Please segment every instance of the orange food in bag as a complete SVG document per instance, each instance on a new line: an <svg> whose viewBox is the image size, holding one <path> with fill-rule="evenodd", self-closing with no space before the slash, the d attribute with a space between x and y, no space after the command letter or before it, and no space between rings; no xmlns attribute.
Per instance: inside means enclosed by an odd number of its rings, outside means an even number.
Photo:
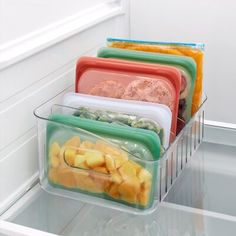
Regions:
<svg viewBox="0 0 236 236"><path fill-rule="evenodd" d="M125 49L141 51L149 52L153 52L167 54L180 55L192 57L195 61L197 66L197 71L194 91L193 100L192 111L192 115L196 112L198 108L201 103L202 91L203 66L203 54L204 56L202 49L199 48L186 45L173 44L169 44L147 43L149 42L142 43L136 42L116 41L114 40L107 46L111 47Z"/></svg>

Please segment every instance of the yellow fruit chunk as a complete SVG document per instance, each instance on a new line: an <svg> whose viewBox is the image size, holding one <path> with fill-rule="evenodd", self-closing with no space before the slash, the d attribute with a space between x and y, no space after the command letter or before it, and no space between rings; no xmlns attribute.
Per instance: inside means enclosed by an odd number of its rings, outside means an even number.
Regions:
<svg viewBox="0 0 236 236"><path fill-rule="evenodd" d="M116 184L112 184L110 187L109 191L108 192L108 196L109 194L112 198L119 199L120 198L120 194L118 190L118 187L120 187Z"/></svg>
<svg viewBox="0 0 236 236"><path fill-rule="evenodd" d="M81 163L86 161L86 159L84 155L77 154L75 157L75 160L74 165L76 166L80 164L81 164Z"/></svg>
<svg viewBox="0 0 236 236"><path fill-rule="evenodd" d="M148 171L145 169L141 169L139 173L138 172L138 177L141 183L146 182L150 182L152 178L152 176L149 171Z"/></svg>
<svg viewBox="0 0 236 236"><path fill-rule="evenodd" d="M123 180L120 174L116 171L114 172L113 172L111 177L112 181L112 183L119 184L123 181Z"/></svg>
<svg viewBox="0 0 236 236"><path fill-rule="evenodd" d="M87 187L85 183L85 182L87 178L88 177L84 178L81 178L76 180L76 188L80 189L81 190L86 190L87 192Z"/></svg>
<svg viewBox="0 0 236 236"><path fill-rule="evenodd" d="M92 170L105 174L108 174L108 172L106 168L104 167L102 167L98 166L100 167L96 167Z"/></svg>
<svg viewBox="0 0 236 236"><path fill-rule="evenodd" d="M75 161L76 154L76 150L71 148L67 148L64 153L65 160L68 165L73 166Z"/></svg>
<svg viewBox="0 0 236 236"><path fill-rule="evenodd" d="M89 172L88 171L80 170L76 171L78 170L74 170L73 173L76 179L78 178L82 178L82 179L89 176Z"/></svg>
<svg viewBox="0 0 236 236"><path fill-rule="evenodd" d="M94 181L100 188L101 189L102 189L104 193L105 190L105 186L107 186L107 184L109 181L109 176L103 174L97 173L91 173L90 171L90 176Z"/></svg>
<svg viewBox="0 0 236 236"><path fill-rule="evenodd" d="M120 153L123 159L128 160L128 153L122 150L121 149Z"/></svg>
<svg viewBox="0 0 236 236"><path fill-rule="evenodd" d="M116 169L120 168L126 161L127 163L127 159L123 156L119 155L121 156L118 156L112 155L113 159L114 157L115 165Z"/></svg>
<svg viewBox="0 0 236 236"><path fill-rule="evenodd" d="M108 145L107 144L104 151L107 155L108 154L112 156L117 156L121 155L121 154L120 150L114 147L112 147Z"/></svg>
<svg viewBox="0 0 236 236"><path fill-rule="evenodd" d="M75 178L74 177L73 173L70 169L64 168L59 168L58 171L58 182L59 184L68 188L75 188L76 186Z"/></svg>
<svg viewBox="0 0 236 236"><path fill-rule="evenodd" d="M136 203L137 201L137 195L140 191L140 185L139 181L137 177L132 177L125 180L125 181L120 184L118 188L118 192L120 193L122 199L128 202L132 203Z"/></svg>
<svg viewBox="0 0 236 236"><path fill-rule="evenodd" d="M60 152L60 145L56 142L55 142L51 145L50 150L50 156L58 156Z"/></svg>
<svg viewBox="0 0 236 236"><path fill-rule="evenodd" d="M112 182L108 180L108 182L107 180L104 184L104 190L107 194L109 192L111 185L112 187Z"/></svg>
<svg viewBox="0 0 236 236"><path fill-rule="evenodd" d="M142 168L142 166L134 161L129 160L131 161L129 161L135 169L136 170L136 174L138 174Z"/></svg>
<svg viewBox="0 0 236 236"><path fill-rule="evenodd" d="M91 149L93 149L95 145L90 141L83 141L80 146L80 148Z"/></svg>
<svg viewBox="0 0 236 236"><path fill-rule="evenodd" d="M76 167L82 168L86 166L87 166L86 161L85 163L86 159L84 155L78 155L78 153L75 157L73 166Z"/></svg>
<svg viewBox="0 0 236 236"><path fill-rule="evenodd" d="M80 137L78 136L74 136L74 137L68 140L64 145L66 147L71 147L75 148L80 146Z"/></svg>
<svg viewBox="0 0 236 236"><path fill-rule="evenodd" d="M87 151L85 154L86 162L88 166L93 168L94 167L102 166L105 162L103 154L99 151Z"/></svg>
<svg viewBox="0 0 236 236"><path fill-rule="evenodd" d="M128 161L126 162L119 168L119 172L124 180L130 177L132 177L136 176L136 170L132 164L133 163L131 163Z"/></svg>
<svg viewBox="0 0 236 236"><path fill-rule="evenodd" d="M150 180L142 183L142 188L146 190L150 190L151 188L151 181Z"/></svg>
<svg viewBox="0 0 236 236"><path fill-rule="evenodd" d="M57 169L50 168L52 169L49 170L48 177L52 182L57 183L58 181Z"/></svg>
<svg viewBox="0 0 236 236"><path fill-rule="evenodd" d="M83 182L89 175L89 173L85 171L73 171L74 180L75 180L76 187L82 188L84 186L84 182Z"/></svg>
<svg viewBox="0 0 236 236"><path fill-rule="evenodd" d="M110 176L106 168L104 167L96 167L88 173L90 174L90 175L93 180L97 183L104 188L105 184L110 180Z"/></svg>
<svg viewBox="0 0 236 236"><path fill-rule="evenodd" d="M82 155L84 155L88 150L89 149L81 148L81 145L77 150L77 154Z"/></svg>
<svg viewBox="0 0 236 236"><path fill-rule="evenodd" d="M91 168L86 164L88 163L84 162L82 163L78 166L78 167L82 169L86 169L84 170L89 169Z"/></svg>
<svg viewBox="0 0 236 236"><path fill-rule="evenodd" d="M52 163L50 163L53 168L56 168L60 165L60 161L58 156L51 156L50 161Z"/></svg>
<svg viewBox="0 0 236 236"><path fill-rule="evenodd" d="M101 193L103 192L103 188L98 184L95 182L89 177L88 177L84 179L83 178L83 182L84 186L83 185L84 190L91 192L97 193Z"/></svg>
<svg viewBox="0 0 236 236"><path fill-rule="evenodd" d="M144 206L148 204L149 200L150 191L146 190L143 191L138 194L138 200L141 205L145 205Z"/></svg>
<svg viewBox="0 0 236 236"><path fill-rule="evenodd" d="M64 146L62 146L59 154L60 163L62 166L66 165L64 159L64 153L66 149Z"/></svg>
<svg viewBox="0 0 236 236"><path fill-rule="evenodd" d="M107 170L111 173L115 170L116 170L115 162L113 158L113 157L108 154L106 154L105 157L105 162Z"/></svg>
<svg viewBox="0 0 236 236"><path fill-rule="evenodd" d="M104 152L104 151L106 147L106 143L105 142L101 140L97 140L95 144L94 149L95 149L99 151Z"/></svg>

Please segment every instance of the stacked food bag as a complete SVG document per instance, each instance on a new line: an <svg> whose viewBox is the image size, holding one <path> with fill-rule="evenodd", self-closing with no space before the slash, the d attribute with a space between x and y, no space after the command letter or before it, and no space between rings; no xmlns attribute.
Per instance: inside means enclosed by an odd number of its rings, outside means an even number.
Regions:
<svg viewBox="0 0 236 236"><path fill-rule="evenodd" d="M203 46L196 44L168 43L114 39L108 39L107 46L98 51L97 57L82 57L78 59L76 66L75 85L74 92L64 93L63 98L56 104L50 104L49 112L45 112L45 103L34 112L39 119L39 137L41 172L40 179L43 186L48 184L54 189L59 189L61 193L65 192L78 193L94 200L103 199L117 206L125 206L141 210L150 209L153 205L157 188L159 160L197 110L201 103Z"/></svg>

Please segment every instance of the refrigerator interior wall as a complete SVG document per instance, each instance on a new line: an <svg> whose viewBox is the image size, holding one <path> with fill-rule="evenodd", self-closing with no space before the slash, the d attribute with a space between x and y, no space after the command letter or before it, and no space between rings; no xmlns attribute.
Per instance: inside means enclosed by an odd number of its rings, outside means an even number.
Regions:
<svg viewBox="0 0 236 236"><path fill-rule="evenodd" d="M105 40L108 35L115 35L119 37L128 37L129 33L129 25L128 4L121 1L117 1L113 5L109 5L105 8L103 16L98 15L98 18L92 24L86 24L78 31L72 31L70 35L66 35L61 41L53 44L45 49L31 55L23 55L24 58L16 63L14 60L7 65L3 63L0 67L0 136L0 213L7 208L37 181L38 173L37 139L36 134L35 119L33 115L33 110L38 106L56 95L66 88L74 84L75 72L75 61L82 55L96 55L97 49L104 45ZM13 52L11 50L5 55L9 55Z"/></svg>
<svg viewBox="0 0 236 236"><path fill-rule="evenodd" d="M21 0L20 2L16 0L9 0L5 1L1 1L0 16L0 27L1 31L0 38L0 45L4 44L17 39L48 26L59 21L63 19L82 12L86 11L90 8L107 1L108 0L88 0L84 1L70 0L49 0L51 1L43 0L33 0L35 1Z"/></svg>
<svg viewBox="0 0 236 236"><path fill-rule="evenodd" d="M131 0L131 38L138 39L164 41L174 41L201 42L206 44L206 50L204 62L204 90L209 98L206 108L206 119L216 121L236 124L236 110L232 108L235 107L236 93L235 94L236 79L235 81L236 74L234 62L234 56L236 53L236 31L234 31L236 18L235 12L236 8L236 2L231 0L220 1L206 0L201 0L197 1L191 0L181 0L177 1L167 0L163 1L151 0L147 1L137 0Z"/></svg>

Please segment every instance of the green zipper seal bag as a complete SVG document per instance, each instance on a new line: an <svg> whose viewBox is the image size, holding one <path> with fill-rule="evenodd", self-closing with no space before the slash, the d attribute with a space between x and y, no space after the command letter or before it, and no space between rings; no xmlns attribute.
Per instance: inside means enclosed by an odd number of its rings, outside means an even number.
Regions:
<svg viewBox="0 0 236 236"><path fill-rule="evenodd" d="M194 60L190 57L182 56L178 56L166 54L144 52L132 50L120 49L115 48L103 47L98 52L96 56L104 58L110 58L135 61L141 62L161 64L173 66L180 69L182 76L186 78L188 94L187 93L186 101L181 100L181 96L180 94L179 112L178 117L186 122L188 122L191 118L191 111L194 88L196 77L196 64Z"/></svg>
<svg viewBox="0 0 236 236"><path fill-rule="evenodd" d="M117 124L108 124L103 122L85 119L73 116L53 113L48 119L47 128L47 143L46 150L48 161L48 165L47 170L49 183L54 187L86 194L126 205L137 209L144 210L152 207L157 184L158 161L160 157L161 144L158 136L155 132L147 130L122 126ZM81 141L90 141L94 142L99 140L105 140L112 146L127 153L129 158L115 171L127 171L127 166L129 166L131 162L139 167L139 172L136 172L136 176L132 177L136 180L142 175L149 172L152 176L149 189L148 201L143 204L141 199L145 182L139 183L140 191L135 196L135 202L133 199L129 200L129 196L120 195L120 198L115 198L106 192L95 192L73 186L67 186L58 182L52 181L50 178L50 164L51 152L50 147L56 143L58 143L61 147L67 140L75 136L79 136ZM69 165L64 169L73 174L84 173L89 170L79 169ZM122 174L123 181L117 187L119 191L124 190L125 185L129 180L129 178L125 179ZM94 172L95 179L102 174ZM134 188L130 179L130 189ZM113 177L111 173L109 174Z"/></svg>

